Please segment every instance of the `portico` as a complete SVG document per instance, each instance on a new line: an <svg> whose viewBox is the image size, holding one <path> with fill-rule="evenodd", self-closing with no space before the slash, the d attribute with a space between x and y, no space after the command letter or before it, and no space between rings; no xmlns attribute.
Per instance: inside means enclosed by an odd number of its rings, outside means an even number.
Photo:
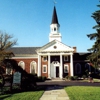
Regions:
<svg viewBox="0 0 100 100"><path fill-rule="evenodd" d="M60 42L56 40L53 41L47 44L41 48L37 50L38 58L38 76L39 76L43 75L48 77L49 78L63 78L64 74L66 73L70 75L71 76L73 76L74 75L73 70L73 53L74 49L67 46ZM45 65L46 66L45 70L46 70L45 74L43 71L43 66ZM69 67L67 69L64 67L65 65ZM68 72L65 72L65 70L68 70ZM56 49L53 47L56 46ZM53 48L52 50L51 52L51 48ZM45 62L44 60L45 58Z"/></svg>

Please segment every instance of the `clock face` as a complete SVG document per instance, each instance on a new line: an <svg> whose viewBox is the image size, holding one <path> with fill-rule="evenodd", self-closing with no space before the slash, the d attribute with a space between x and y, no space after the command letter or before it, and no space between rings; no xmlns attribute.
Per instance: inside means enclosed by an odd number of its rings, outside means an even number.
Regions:
<svg viewBox="0 0 100 100"><path fill-rule="evenodd" d="M56 47L58 46L54 46L54 49L58 48Z"/></svg>

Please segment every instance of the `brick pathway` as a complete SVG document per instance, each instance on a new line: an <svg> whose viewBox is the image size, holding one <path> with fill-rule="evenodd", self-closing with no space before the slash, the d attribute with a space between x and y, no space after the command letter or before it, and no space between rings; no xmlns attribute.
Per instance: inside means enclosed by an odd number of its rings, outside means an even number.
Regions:
<svg viewBox="0 0 100 100"><path fill-rule="evenodd" d="M69 100L69 98L66 92L63 88L64 87L58 86L49 86L49 88L48 86L46 90L40 99L41 100Z"/></svg>

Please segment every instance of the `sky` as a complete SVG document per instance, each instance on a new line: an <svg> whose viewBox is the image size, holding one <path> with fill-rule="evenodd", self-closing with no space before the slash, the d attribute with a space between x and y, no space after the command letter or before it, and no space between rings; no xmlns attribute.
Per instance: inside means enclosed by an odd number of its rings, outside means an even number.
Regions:
<svg viewBox="0 0 100 100"><path fill-rule="evenodd" d="M6 32L11 35L13 35L13 39L17 39L17 43L16 47L39 47L44 45L48 43L49 41L50 26L52 18L53 11L54 5L54 0L0 0L0 30L4 32ZM55 4L57 13L58 19L60 26L60 32L62 36L62 43L72 47L77 47L77 52L87 52L87 49L91 48L94 42L95 41L91 41L87 36L87 34L90 34L96 32L92 27L96 25L96 24L95 20L91 17L92 13L99 9L97 6L99 4L99 0L56 0L57 3Z"/></svg>

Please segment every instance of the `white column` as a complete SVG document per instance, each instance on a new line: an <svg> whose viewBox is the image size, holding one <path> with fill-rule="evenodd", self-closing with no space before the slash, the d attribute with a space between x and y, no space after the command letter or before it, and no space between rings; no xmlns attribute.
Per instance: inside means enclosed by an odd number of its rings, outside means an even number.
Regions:
<svg viewBox="0 0 100 100"><path fill-rule="evenodd" d="M41 76L41 57L38 53L38 76Z"/></svg>
<svg viewBox="0 0 100 100"><path fill-rule="evenodd" d="M70 72L71 76L74 76L73 63L73 54L71 52L70 57Z"/></svg>
<svg viewBox="0 0 100 100"><path fill-rule="evenodd" d="M48 78L51 78L50 71L50 54L48 54Z"/></svg>
<svg viewBox="0 0 100 100"><path fill-rule="evenodd" d="M59 67L60 71L60 78L62 78L62 71L63 73L62 64L62 54L60 54L60 67L59 65L60 69Z"/></svg>

